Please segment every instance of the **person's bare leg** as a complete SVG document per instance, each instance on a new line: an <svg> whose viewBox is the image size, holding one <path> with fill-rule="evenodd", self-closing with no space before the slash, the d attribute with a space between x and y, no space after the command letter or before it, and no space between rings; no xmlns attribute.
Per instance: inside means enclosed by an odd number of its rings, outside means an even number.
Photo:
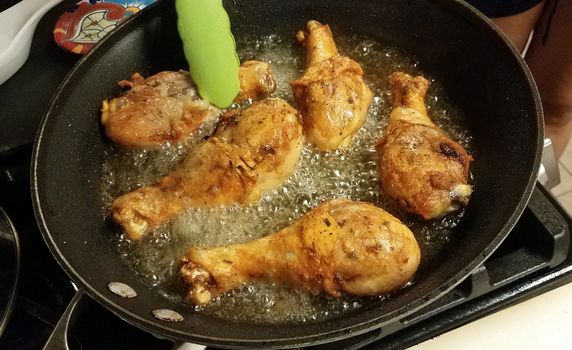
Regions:
<svg viewBox="0 0 572 350"><path fill-rule="evenodd" d="M531 32L537 23L542 13L544 5L544 1L524 12L515 15L504 17L490 18L503 32L511 41L516 48L522 53L528 41Z"/></svg>
<svg viewBox="0 0 572 350"><path fill-rule="evenodd" d="M537 83L543 104L545 119L545 126L546 136L552 139L557 157L560 157L569 141L572 134L572 1L566 0L560 0L553 13L553 3L547 2L539 23L536 27L534 36L526 56L527 62ZM548 34L546 32L549 19L552 12L553 14Z"/></svg>

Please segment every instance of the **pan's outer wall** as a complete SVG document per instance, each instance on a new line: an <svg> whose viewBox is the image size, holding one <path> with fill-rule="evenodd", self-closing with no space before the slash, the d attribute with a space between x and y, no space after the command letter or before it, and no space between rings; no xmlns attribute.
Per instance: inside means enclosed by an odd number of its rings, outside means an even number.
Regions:
<svg viewBox="0 0 572 350"><path fill-rule="evenodd" d="M134 71L148 74L168 69L175 70L186 67L177 33L173 1L158 2L133 18L106 39L76 66L58 90L44 119L36 141L32 179L34 201L38 222L47 243L61 265L88 294L125 319L151 332L172 338L227 347L289 347L327 342L364 332L412 312L454 286L488 256L499 245L522 212L533 188L539 163L542 134L542 118L537 91L523 62L493 27L462 3L449 0L384 1L356 0L348 1L240 0L224 2L231 16L235 36L269 34L278 31L293 35L310 18L332 24L333 32L342 31L371 35L387 43L402 47L417 55L424 69L441 80L453 100L468 116L477 151L472 169L475 179L475 192L460 226L458 237L425 272L421 270L413 287L380 304L325 322L284 326L258 325L226 321L191 312L188 306L168 300L140 281L120 259L111 240L119 232L102 218L100 186L105 140L98 121L101 101L120 93L115 82L129 77ZM137 290L138 298L126 300L111 294L106 286L109 281L123 281ZM156 308L171 308L186 317L182 323L166 323L154 319L150 311Z"/></svg>

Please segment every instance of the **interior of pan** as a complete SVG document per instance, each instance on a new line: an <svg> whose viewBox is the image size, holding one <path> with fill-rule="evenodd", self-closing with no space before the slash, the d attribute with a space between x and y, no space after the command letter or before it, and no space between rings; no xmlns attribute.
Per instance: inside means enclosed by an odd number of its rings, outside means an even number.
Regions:
<svg viewBox="0 0 572 350"><path fill-rule="evenodd" d="M165 298L154 288L142 282L119 257L111 239L120 232L102 216L100 186L105 143L98 120L101 101L120 93L116 82L138 72L145 74L184 68L185 64L177 31L173 1L167 0L158 3L133 18L104 41L75 67L57 92L42 123L35 146L32 182L36 214L45 239L60 263L73 279L94 298L128 321L151 332L173 338L228 347L260 346L264 348L305 345L331 341L366 331L411 312L450 289L486 258L504 238L523 210L535 182L542 132L542 117L536 90L528 72L522 62L495 29L461 2L446 0L405 1L399 0L371 2L367 0L342 1L246 0L224 1L230 14L235 36L281 33L294 34L309 19L317 19L330 24L335 29L373 36L385 43L402 47L416 55L426 71L435 76L443 83L453 101L469 118L469 128L474 136L476 155L473 167L475 191L455 239L420 273L413 287L384 301L328 321L294 325L265 325L227 321L193 312L189 306ZM107 284L113 281L128 283L139 295L132 299L123 299L108 292ZM170 308L184 316L183 322L173 323L156 320L151 313L156 308Z"/></svg>

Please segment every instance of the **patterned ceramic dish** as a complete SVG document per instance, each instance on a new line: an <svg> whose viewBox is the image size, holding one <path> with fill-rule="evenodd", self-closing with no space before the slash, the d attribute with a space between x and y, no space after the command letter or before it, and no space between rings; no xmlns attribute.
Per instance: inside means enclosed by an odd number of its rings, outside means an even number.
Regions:
<svg viewBox="0 0 572 350"><path fill-rule="evenodd" d="M82 0L74 6L70 8L61 16L57 22L53 33L55 41L59 46L68 51L79 54L85 54L103 38L103 37L116 28L119 23L126 18L138 12L142 9L157 0Z"/></svg>

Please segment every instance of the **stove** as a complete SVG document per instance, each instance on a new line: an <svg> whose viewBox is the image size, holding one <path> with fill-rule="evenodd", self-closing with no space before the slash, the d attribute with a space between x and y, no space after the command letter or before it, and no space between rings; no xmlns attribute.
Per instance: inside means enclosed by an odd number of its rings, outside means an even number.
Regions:
<svg viewBox="0 0 572 350"><path fill-rule="evenodd" d="M0 205L11 219L19 237L20 262L15 299L0 294L1 305L14 301L11 315L5 317L0 313L0 321L7 319L6 324L0 324L0 349L35 349L42 348L75 294L75 287L50 254L36 225L32 207L29 185L29 164L31 157L31 146L37 126L52 93L79 57L58 48L51 38L53 25L60 14L77 0L66 1L48 12L38 25L29 60L20 71L0 87L0 114L3 126L0 130ZM403 349L504 308L565 284L572 282L572 254L570 238L571 219L542 186L537 185L523 215L506 240L492 256L462 283L439 299L413 314L380 329L335 343L311 347L316 350L337 349ZM169 340L161 339L132 326L89 299L85 299L72 315L67 337L70 349L112 349L119 348L172 349L182 346ZM1 243L1 250L19 246ZM3 238L6 225L0 224L0 233ZM0 251L0 257L4 258L7 253Z"/></svg>

